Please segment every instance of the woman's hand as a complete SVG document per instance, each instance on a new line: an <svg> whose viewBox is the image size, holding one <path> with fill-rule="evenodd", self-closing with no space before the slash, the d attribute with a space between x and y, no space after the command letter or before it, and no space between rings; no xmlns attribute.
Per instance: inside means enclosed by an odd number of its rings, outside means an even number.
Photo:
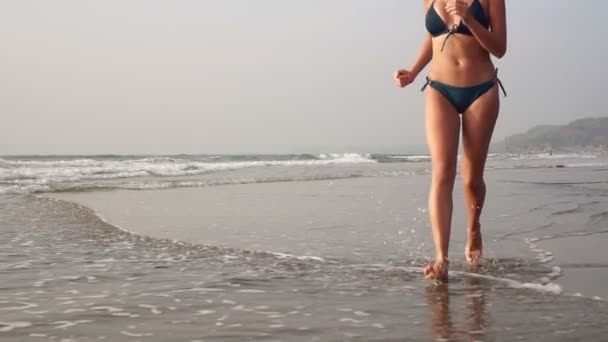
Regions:
<svg viewBox="0 0 608 342"><path fill-rule="evenodd" d="M464 0L448 0L445 7L446 10L450 16L460 17L465 24L470 16L470 6L468 2Z"/></svg>
<svg viewBox="0 0 608 342"><path fill-rule="evenodd" d="M402 88L403 88L410 84L414 81L417 76L417 74L411 71L402 69L403 70L399 70L394 73L394 80L396 85Z"/></svg>

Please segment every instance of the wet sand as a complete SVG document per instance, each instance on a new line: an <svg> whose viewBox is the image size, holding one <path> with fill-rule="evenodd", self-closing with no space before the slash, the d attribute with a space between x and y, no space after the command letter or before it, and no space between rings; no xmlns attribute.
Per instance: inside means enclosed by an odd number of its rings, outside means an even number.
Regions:
<svg viewBox="0 0 608 342"><path fill-rule="evenodd" d="M426 200L429 178L426 174L403 177L380 177L281 183L283 182L145 191L120 191L84 193L57 193L48 196L78 203L94 210L106 221L136 234L199 244L326 258L344 258L351 261L368 263L421 262L433 255L432 243L426 210ZM488 172L489 199L483 215L485 258L489 260L532 260L559 272L557 281L566 293L595 297L608 298L608 291L598 279L608 278L608 254L595 252L602 249L605 238L594 229L587 236L565 237L538 241L549 231L556 235L565 232L559 222L547 221L548 217L561 206L578 205L574 202L565 204L563 200L555 201L556 193L561 196L571 190L549 188L542 192L528 183L546 178L536 170L498 170ZM455 192L455 211L450 258L459 262L463 260L465 218L461 190L458 183ZM560 183L574 177L570 171L558 173L551 169L549 175ZM574 212L568 220L582 224L585 213ZM553 223L554 227L543 227Z"/></svg>

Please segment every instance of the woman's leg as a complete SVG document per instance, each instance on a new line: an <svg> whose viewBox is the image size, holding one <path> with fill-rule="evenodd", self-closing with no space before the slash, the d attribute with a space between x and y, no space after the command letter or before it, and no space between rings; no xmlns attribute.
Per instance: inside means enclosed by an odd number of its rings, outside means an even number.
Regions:
<svg viewBox="0 0 608 342"><path fill-rule="evenodd" d="M486 195L486 187L483 176L488 150L493 132L498 116L500 106L499 102L498 85L496 86L478 99L463 113L462 124L463 146L462 173L468 218L467 225L467 241L465 251L465 257L471 264L480 260L482 253L482 241L480 219Z"/></svg>
<svg viewBox="0 0 608 342"><path fill-rule="evenodd" d="M426 93L426 134L432 162L432 183L429 198L429 211L436 253L436 260L434 265L428 266L425 270L425 277L442 280L447 280L447 260L451 226L453 203L452 196L457 166L457 158L460 127L460 116L443 95L430 86Z"/></svg>

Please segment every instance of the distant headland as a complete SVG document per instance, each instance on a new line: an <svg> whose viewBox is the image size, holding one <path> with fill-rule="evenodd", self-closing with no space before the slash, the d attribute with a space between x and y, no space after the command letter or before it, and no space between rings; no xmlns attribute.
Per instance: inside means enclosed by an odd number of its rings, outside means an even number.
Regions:
<svg viewBox="0 0 608 342"><path fill-rule="evenodd" d="M577 120L564 125L545 125L535 126L526 132L510 136L492 145L492 152L521 153L541 153L585 151L604 153L608 153L608 117L602 117L598 118L586 118Z"/></svg>

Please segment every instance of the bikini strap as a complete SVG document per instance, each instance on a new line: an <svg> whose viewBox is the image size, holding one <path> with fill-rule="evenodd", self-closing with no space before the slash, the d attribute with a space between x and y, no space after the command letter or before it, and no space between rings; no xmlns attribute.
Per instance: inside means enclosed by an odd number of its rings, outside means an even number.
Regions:
<svg viewBox="0 0 608 342"><path fill-rule="evenodd" d="M427 76L426 78L426 82L425 83L421 89L421 93L422 92L430 85L431 81L431 79Z"/></svg>
<svg viewBox="0 0 608 342"><path fill-rule="evenodd" d="M451 30L450 29L446 37L443 42L441 50L442 53L444 49L447 42L450 37L456 33L460 25L458 25L454 24Z"/></svg>
<svg viewBox="0 0 608 342"><path fill-rule="evenodd" d="M504 87L502 82L501 81L498 77L498 69L497 67L495 72L496 78L496 80L503 93L505 97L507 97L507 93Z"/></svg>

